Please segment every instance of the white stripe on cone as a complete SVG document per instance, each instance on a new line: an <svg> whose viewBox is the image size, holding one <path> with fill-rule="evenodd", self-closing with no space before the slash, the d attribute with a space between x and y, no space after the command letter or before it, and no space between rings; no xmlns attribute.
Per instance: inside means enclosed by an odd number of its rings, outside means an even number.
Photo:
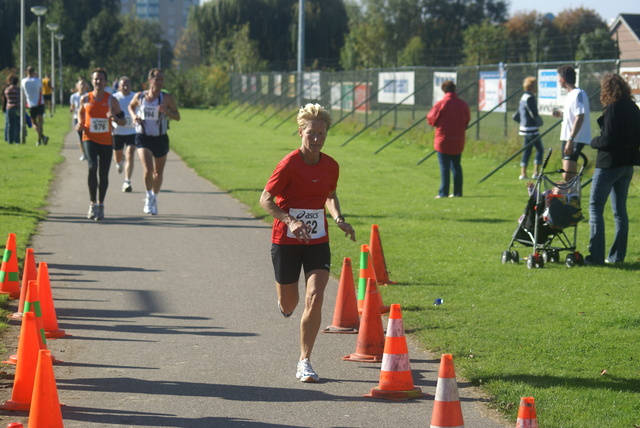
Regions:
<svg viewBox="0 0 640 428"><path fill-rule="evenodd" d="M435 398L436 401L459 401L459 396L457 387L456 378L438 378L438 381Z"/></svg>
<svg viewBox="0 0 640 428"><path fill-rule="evenodd" d="M402 372L411 370L410 367L410 362L408 354L388 354L384 353L381 368L382 371L395 372Z"/></svg>
<svg viewBox="0 0 640 428"><path fill-rule="evenodd" d="M389 319L387 328L387 332L386 336L389 337L403 337L404 335L403 320L401 319Z"/></svg>

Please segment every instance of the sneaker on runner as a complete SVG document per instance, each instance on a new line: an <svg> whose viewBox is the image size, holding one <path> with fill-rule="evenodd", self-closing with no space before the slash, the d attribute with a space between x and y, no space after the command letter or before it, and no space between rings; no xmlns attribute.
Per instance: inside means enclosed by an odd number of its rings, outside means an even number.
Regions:
<svg viewBox="0 0 640 428"><path fill-rule="evenodd" d="M43 139L43 144L46 145L48 144L49 138L48 136L43 136L42 141Z"/></svg>
<svg viewBox="0 0 640 428"><path fill-rule="evenodd" d="M104 219L104 204L95 204L94 213L95 215L94 220L97 221Z"/></svg>
<svg viewBox="0 0 640 428"><path fill-rule="evenodd" d="M85 155L84 154L80 156L79 159L81 161L85 161L86 159Z"/></svg>
<svg viewBox="0 0 640 428"><path fill-rule="evenodd" d="M150 214L153 215L157 215L158 213L157 200L155 197L151 199L150 206Z"/></svg>
<svg viewBox="0 0 640 428"><path fill-rule="evenodd" d="M130 181L125 181L123 184L122 188L122 192L132 192L132 189Z"/></svg>
<svg viewBox="0 0 640 428"><path fill-rule="evenodd" d="M297 364L296 378L300 379L301 382L318 382L320 377L316 374L311 365L308 358L300 361Z"/></svg>
<svg viewBox="0 0 640 428"><path fill-rule="evenodd" d="M121 162L117 163L116 162L117 171L118 173L122 173L124 169L124 161Z"/></svg>
<svg viewBox="0 0 640 428"><path fill-rule="evenodd" d="M95 204L91 203L89 207L89 208L87 216L88 219L94 219L97 209L97 204Z"/></svg>
<svg viewBox="0 0 640 428"><path fill-rule="evenodd" d="M143 212L146 214L151 214L151 199L148 195L145 199L144 207L143 208Z"/></svg>

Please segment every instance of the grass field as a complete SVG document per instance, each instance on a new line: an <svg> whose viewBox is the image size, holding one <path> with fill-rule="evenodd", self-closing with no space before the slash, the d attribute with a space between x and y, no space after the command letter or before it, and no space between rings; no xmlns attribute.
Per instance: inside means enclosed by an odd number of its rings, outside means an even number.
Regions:
<svg viewBox="0 0 640 428"><path fill-rule="evenodd" d="M501 265L501 252L506 249L528 196L523 182L518 180L519 166L516 159L481 184L477 183L520 147L519 137L502 144L475 141L471 133L463 159L465 179L464 198L435 200L440 175L435 155L417 167L416 163L432 151L432 135L415 130L377 154L373 154L393 136L387 126L372 130L340 147L360 127L344 122L330 132L324 150L342 165L338 192L345 217L357 230L358 243L344 239L332 225L333 274L338 276L343 257L349 257L357 263L361 243L368 243L371 224L379 224L390 279L398 283L381 289L385 304L401 303L406 331L435 354L453 353L457 372L492 395L494 405L515 421L519 398L534 395L541 427L632 427L640 425L640 366L637 339L640 323L637 307L640 297L637 278L640 267L639 180L633 182L629 203L631 230L627 263L615 266L566 268L563 264L546 265L544 269L528 270L523 263ZM251 110L235 118L239 109L229 114L212 110L182 110L183 121L171 124L171 148L201 175L249 206L256 216L270 220L258 206L258 197L277 162L300 144L299 138L294 136L295 120L274 130L279 118L258 126L268 115ZM69 130L67 114L46 121L46 131L52 138L48 147L36 147L30 134L30 144L18 147L0 145L0 154L6 161L0 176L0 238L13 231L18 235L18 253L21 258L39 219L46 215L43 206L63 135ZM585 254L588 242L588 223L578 225L578 249ZM544 140L547 147L557 148L557 131ZM611 239L612 219L607 207L608 243ZM559 166L559 154L553 155L549 171ZM585 210L588 202L588 186L582 199ZM435 298L444 298L444 305L433 306Z"/></svg>
<svg viewBox="0 0 640 428"><path fill-rule="evenodd" d="M640 209L638 180L634 182L629 204L632 220L628 262L620 266L566 268L564 264L547 265L544 269L528 270L523 263L501 265L500 254L506 249L528 196L523 182L519 181L518 157L481 184L477 183L521 146L519 137L510 143L492 144L475 141L471 135L463 160L465 181L464 198L435 200L440 175L435 155L417 167L416 162L430 153L432 136L413 131L376 155L372 154L391 138L384 126L341 146L359 127L344 122L330 132L324 151L338 160L342 169L338 192L345 216L358 232L357 244L344 239L332 228L333 273L338 276L343 256L358 262L360 244L368 243L371 224L379 224L388 270L395 285L382 287L384 302L402 304L406 329L429 351L454 354L458 373L493 395L493 404L515 421L520 396L535 396L540 424L547 427L632 427L640 424L640 367L636 340L640 326L637 306L640 296L637 281L640 259L640 226L637 214ZM247 122L253 111L235 117L222 111L190 111L187 120L173 126L172 147L200 174L251 207L256 216L266 217L258 204L259 194L277 162L287 153L299 146L299 138L293 136L295 121L273 130L279 119L258 126L267 116L260 114ZM578 225L578 249L584 253L588 244L588 223ZM547 147L557 148L559 129L545 140ZM556 152L547 171L560 167L560 157ZM608 207L606 214L610 242L612 222ZM583 208L588 205L588 185L583 196ZM433 306L434 298L444 298L444 305ZM595 152L587 148L588 157L594 159Z"/></svg>

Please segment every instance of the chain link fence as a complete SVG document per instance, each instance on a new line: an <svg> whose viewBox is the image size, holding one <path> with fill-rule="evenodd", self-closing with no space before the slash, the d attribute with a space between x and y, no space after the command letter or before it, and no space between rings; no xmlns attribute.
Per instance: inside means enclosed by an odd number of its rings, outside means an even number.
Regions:
<svg viewBox="0 0 640 428"><path fill-rule="evenodd" d="M367 127L388 127L401 131L420 126L427 128L425 116L433 104L439 88L433 88L439 76L455 73L458 96L469 103L472 113L469 138L502 141L510 135L515 135L517 128L512 122L511 116L517 108L524 78L528 76L538 76L538 70L554 70L567 62L508 64L501 67L506 76L505 107L499 112L485 112L479 105L483 89L479 77L484 72L495 72L501 68L499 64L448 68L430 67L407 67L391 69L372 69L332 72L306 72L301 86L296 72L285 73L277 72L242 74L232 74L230 100L238 104L226 113L238 116L246 112L253 112L251 118L266 109L271 114L261 123L279 126L294 118L299 105L315 101L330 109L335 122L355 121ZM602 108L599 100L600 80L606 73L619 73L621 68L640 68L640 60L606 60L575 62L570 64L578 71L578 85L590 95L593 126ZM393 76L402 73L412 73L414 84L407 88L397 88ZM635 93L640 95L640 88L635 87Z"/></svg>

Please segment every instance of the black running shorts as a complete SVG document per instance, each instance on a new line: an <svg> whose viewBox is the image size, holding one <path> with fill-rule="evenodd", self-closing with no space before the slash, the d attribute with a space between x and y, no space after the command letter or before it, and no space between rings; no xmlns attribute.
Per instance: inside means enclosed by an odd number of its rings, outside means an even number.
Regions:
<svg viewBox="0 0 640 428"><path fill-rule="evenodd" d="M275 275L276 282L280 284L288 284L295 283L299 280L301 268L304 268L305 275L314 270L325 270L330 271L331 258L329 242L312 245L292 245L272 244L271 252Z"/></svg>
<svg viewBox="0 0 640 428"><path fill-rule="evenodd" d="M154 157L157 158L163 157L167 155L169 151L169 139L167 134L162 135L158 136L151 136L140 134L136 134L135 143L137 148L145 148L151 151Z"/></svg>

